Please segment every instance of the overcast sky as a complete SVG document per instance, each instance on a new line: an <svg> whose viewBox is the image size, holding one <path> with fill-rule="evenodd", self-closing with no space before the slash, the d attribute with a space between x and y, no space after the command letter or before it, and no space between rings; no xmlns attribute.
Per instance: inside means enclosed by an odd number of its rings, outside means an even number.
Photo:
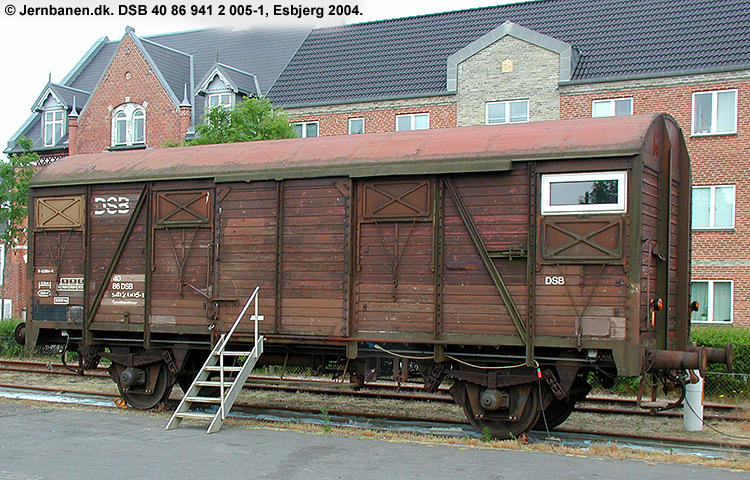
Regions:
<svg viewBox="0 0 750 480"><path fill-rule="evenodd" d="M132 0L130 4L138 4L147 6L148 15L120 14L119 5L128 5L127 0L73 1L51 0L3 0L0 4L4 10L0 14L0 61L1 68L0 81L3 113L0 117L0 151L6 148L7 142L29 117L33 103L41 93L50 76L53 83L60 83L97 39L105 36L116 42L123 37L126 26L131 26L139 36L221 26L232 28L246 28L287 25L327 26L393 18L509 3L515 3L520 0L438 0L426 1L404 0L298 0L287 2L279 0L186 0L182 1ZM361 15L302 19L273 17L274 4L289 6L318 7L333 4L358 6ZM111 15L100 17L61 16L43 15L32 16L20 14L25 10L52 5L59 7L88 7L93 10L98 5L108 5ZM255 8L262 5L269 17L218 15L219 6L223 5L227 15L231 5L250 4ZM191 16L190 5L212 5L212 14ZM186 6L186 16L171 15L172 4ZM153 8L160 5L166 6L167 16L154 15Z"/></svg>

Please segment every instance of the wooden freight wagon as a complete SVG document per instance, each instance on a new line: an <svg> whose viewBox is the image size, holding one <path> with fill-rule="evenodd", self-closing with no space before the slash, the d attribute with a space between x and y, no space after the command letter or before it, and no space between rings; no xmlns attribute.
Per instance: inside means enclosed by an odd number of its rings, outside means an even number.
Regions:
<svg viewBox="0 0 750 480"><path fill-rule="evenodd" d="M185 390L221 334L228 331L249 295L259 286L259 328L266 341L261 363L305 364L321 369L337 358L356 379L373 376L375 359L387 356L403 362L415 357L430 389L446 374L453 377L453 395L474 425L504 436L529 430L544 411L550 423L561 423L589 389L585 375L598 371L605 382L614 376L703 367L707 352L686 352L689 326L690 224L690 176L688 155L678 125L665 114L287 140L77 155L50 164L32 180L29 227L29 344L60 343L81 353L81 367L91 368L103 356L113 361L112 373L128 402L147 409L163 399L177 380ZM232 340L235 344L254 343L253 321L241 322ZM684 377L669 374L679 385Z"/></svg>

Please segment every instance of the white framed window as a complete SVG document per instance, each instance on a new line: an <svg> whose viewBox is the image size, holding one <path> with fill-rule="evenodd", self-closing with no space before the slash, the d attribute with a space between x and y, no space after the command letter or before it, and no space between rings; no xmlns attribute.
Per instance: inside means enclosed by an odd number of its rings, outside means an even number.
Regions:
<svg viewBox="0 0 750 480"><path fill-rule="evenodd" d="M633 98L619 98L615 99L594 100L592 103L592 117L603 117L633 115Z"/></svg>
<svg viewBox="0 0 750 480"><path fill-rule="evenodd" d="M692 229L699 230L703 229L707 230L714 229L734 229L735 205L735 185L724 185L722 186L696 186L692 188Z"/></svg>
<svg viewBox="0 0 750 480"><path fill-rule="evenodd" d="M314 121L312 122L301 122L293 124L293 129L296 136L300 138L317 137L319 136L319 122Z"/></svg>
<svg viewBox="0 0 750 480"><path fill-rule="evenodd" d="M728 90L704 92L696 92L692 94L692 135L704 135L731 134L737 132L737 89L732 90Z"/></svg>
<svg viewBox="0 0 750 480"><path fill-rule="evenodd" d="M123 146L144 144L146 135L146 113L143 106L133 103L127 103L120 106L113 111L112 130L112 145L117 146Z"/></svg>
<svg viewBox="0 0 750 480"><path fill-rule="evenodd" d="M542 214L579 214L602 213L621 213L626 211L627 205L627 172L617 172L554 174L542 175Z"/></svg>
<svg viewBox="0 0 750 480"><path fill-rule="evenodd" d="M365 124L364 118L349 118L348 135L357 134L364 134L364 122Z"/></svg>
<svg viewBox="0 0 750 480"><path fill-rule="evenodd" d="M48 110L44 112L44 146L52 146L57 144L62 138L65 132L65 125L64 118L65 120L64 110Z"/></svg>
<svg viewBox="0 0 750 480"><path fill-rule="evenodd" d="M418 130L429 129L429 113L420 113L418 114L408 114L396 115L396 131Z"/></svg>
<svg viewBox="0 0 750 480"><path fill-rule="evenodd" d="M232 97L231 93L213 93L208 95L208 104L209 108L217 106L221 106L225 108L232 108Z"/></svg>
<svg viewBox="0 0 750 480"><path fill-rule="evenodd" d="M712 323L725 324L732 323L733 305L733 281L729 280L692 280L691 285L691 301L696 301L700 304L698 310L691 313L691 323Z"/></svg>
<svg viewBox="0 0 750 480"><path fill-rule="evenodd" d="M486 102L486 123L487 125L513 123L521 123L529 121L529 100L516 100L512 101Z"/></svg>

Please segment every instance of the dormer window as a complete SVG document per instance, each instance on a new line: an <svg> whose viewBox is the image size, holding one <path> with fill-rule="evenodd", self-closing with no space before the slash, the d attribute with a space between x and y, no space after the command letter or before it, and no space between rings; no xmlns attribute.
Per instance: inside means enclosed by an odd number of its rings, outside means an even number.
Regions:
<svg viewBox="0 0 750 480"><path fill-rule="evenodd" d="M217 106L221 106L225 108L232 108L231 97L231 93L217 93L213 94L208 94L208 104L209 108Z"/></svg>
<svg viewBox="0 0 750 480"><path fill-rule="evenodd" d="M48 110L44 112L44 146L54 146L60 141L65 133L64 110Z"/></svg>
<svg viewBox="0 0 750 480"><path fill-rule="evenodd" d="M145 144L146 122L146 114L143 106L133 103L127 103L120 106L113 111L112 138L112 146L124 146Z"/></svg>
<svg viewBox="0 0 750 480"><path fill-rule="evenodd" d="M233 107L233 95L229 86L222 78L219 74L216 74L208 84L206 89L207 97L207 107L210 108L218 106L229 109Z"/></svg>

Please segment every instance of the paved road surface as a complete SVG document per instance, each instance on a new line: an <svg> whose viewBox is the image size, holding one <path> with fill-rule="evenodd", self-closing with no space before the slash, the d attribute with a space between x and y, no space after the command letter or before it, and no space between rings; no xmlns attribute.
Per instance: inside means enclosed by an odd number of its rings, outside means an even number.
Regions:
<svg viewBox="0 0 750 480"><path fill-rule="evenodd" d="M0 401L0 480L127 480L131 479L202 480L246 479L311 480L347 479L359 480L424 479L460 479L485 480L508 479L568 479L645 480L649 479L708 480L750 479L750 474L703 467L580 457L534 452L496 450L438 445L408 444L340 436L226 426L217 434L208 435L195 424L185 424L176 430L164 431L165 415L150 415L123 411L81 410L23 405Z"/></svg>

